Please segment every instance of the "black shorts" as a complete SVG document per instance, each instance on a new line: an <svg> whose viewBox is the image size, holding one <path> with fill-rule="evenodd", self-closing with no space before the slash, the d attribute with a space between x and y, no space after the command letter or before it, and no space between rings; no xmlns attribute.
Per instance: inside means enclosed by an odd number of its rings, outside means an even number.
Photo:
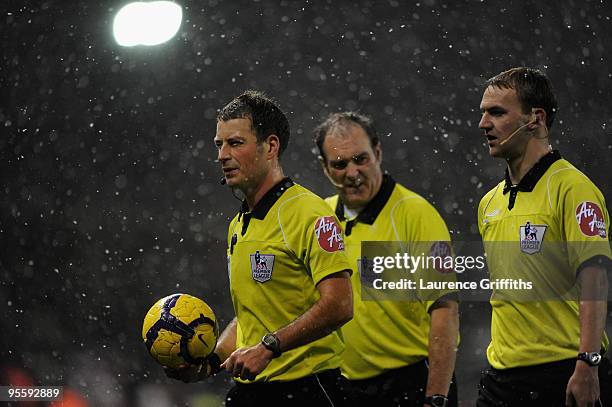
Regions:
<svg viewBox="0 0 612 407"><path fill-rule="evenodd" d="M354 406L399 407L407 406L411 407L416 406L421 406L424 399L429 371L427 359L411 365L396 369L393 369L372 378L350 381L352 387L353 393ZM455 378L453 374L453 378L448 395L449 400L448 407L457 407L457 387Z"/></svg>
<svg viewBox="0 0 612 407"><path fill-rule="evenodd" d="M355 407L351 402L348 381L340 373L340 369L334 369L291 381L275 382L260 382L244 384L236 382L234 386L229 391L226 397L226 407L285 407L289 406L304 407L340 407Z"/></svg>
<svg viewBox="0 0 612 407"><path fill-rule="evenodd" d="M575 369L576 359L573 358L555 362L531 366L500 370L490 367L482 372L477 403L477 407L528 407L532 406L545 407L551 406L558 407L565 406L566 390L567 384ZM598 369L600 389L600 399L603 406L612 406L612 368L610 362L607 358L603 358Z"/></svg>

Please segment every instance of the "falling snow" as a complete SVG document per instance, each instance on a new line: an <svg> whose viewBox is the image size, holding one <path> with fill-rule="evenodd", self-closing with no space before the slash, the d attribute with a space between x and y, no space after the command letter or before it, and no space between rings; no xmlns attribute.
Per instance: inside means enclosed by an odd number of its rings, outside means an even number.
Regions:
<svg viewBox="0 0 612 407"><path fill-rule="evenodd" d="M527 65L545 70L554 83L560 103L551 143L598 184L606 197L612 193L609 172L612 155L609 46L612 41L612 7L603 1L536 3L529 7L500 0L479 2L426 0L419 3L393 1L323 2L281 0L276 2L181 1L185 20L175 39L154 48L121 48L112 41L110 25L118 2L50 0L36 6L0 5L2 48L0 70L0 189L0 302L3 306L1 365L22 368L40 384L71 386L97 406L142 405L142 400L156 400L166 406L192 401L203 391L216 402L230 384L226 377L215 378L188 391L169 380L147 354L139 335L145 311L158 299L180 289L206 299L226 323L231 316L225 265L226 226L240 204L218 181L220 176L213 143L216 109L248 87L266 90L290 116L292 136L284 165L286 174L324 196L333 193L321 173L312 147L311 130L329 111L358 110L374 115L383 144L384 166L397 180L429 199L439 210L456 238L477 240L476 209L480 197L502 177L504 165L488 156L478 126L482 81L510 66ZM472 400L488 337L487 304L462 304L462 340L456 371L466 404Z"/></svg>

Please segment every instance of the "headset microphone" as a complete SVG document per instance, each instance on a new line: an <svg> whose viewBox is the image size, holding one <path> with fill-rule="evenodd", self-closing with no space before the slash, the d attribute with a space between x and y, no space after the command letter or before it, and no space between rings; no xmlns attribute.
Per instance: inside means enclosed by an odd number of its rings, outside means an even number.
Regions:
<svg viewBox="0 0 612 407"><path fill-rule="evenodd" d="M341 183L337 183L330 177L328 177L329 180L332 185L338 188L343 188L344 186L345 185Z"/></svg>
<svg viewBox="0 0 612 407"><path fill-rule="evenodd" d="M515 135L523 129L528 126L537 123L537 116L536 114L532 121L529 122L519 127L511 134L504 140L499 143L501 145L503 145L512 139L514 135Z"/></svg>
<svg viewBox="0 0 612 407"><path fill-rule="evenodd" d="M227 181L225 177L223 177L225 176L221 177L220 182L221 185L223 185L227 184Z"/></svg>
<svg viewBox="0 0 612 407"><path fill-rule="evenodd" d="M356 180L358 183L359 184L353 183L346 185L342 183L339 183L333 180L331 176L327 175L329 176L327 177L331 184L335 187L341 189L345 187L358 187L362 185L363 184L363 180L361 178L357 178Z"/></svg>

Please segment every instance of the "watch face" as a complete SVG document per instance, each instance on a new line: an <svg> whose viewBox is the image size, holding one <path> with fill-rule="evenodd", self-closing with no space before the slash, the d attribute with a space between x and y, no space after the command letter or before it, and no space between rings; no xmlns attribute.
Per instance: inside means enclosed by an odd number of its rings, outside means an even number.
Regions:
<svg viewBox="0 0 612 407"><path fill-rule="evenodd" d="M431 399L431 403L432 407L445 407L446 405L446 398L445 398L441 396L433 396Z"/></svg>
<svg viewBox="0 0 612 407"><path fill-rule="evenodd" d="M274 334L268 333L262 338L261 343L268 349L273 352L275 358L281 355L280 347L280 343L278 339Z"/></svg>
<svg viewBox="0 0 612 407"><path fill-rule="evenodd" d="M602 357L598 352L586 352L578 354L578 359L583 361L591 366L597 366L600 364Z"/></svg>

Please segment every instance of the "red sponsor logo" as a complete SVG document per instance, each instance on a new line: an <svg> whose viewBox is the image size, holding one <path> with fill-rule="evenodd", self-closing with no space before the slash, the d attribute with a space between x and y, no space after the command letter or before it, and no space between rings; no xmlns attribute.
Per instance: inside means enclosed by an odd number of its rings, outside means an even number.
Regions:
<svg viewBox="0 0 612 407"><path fill-rule="evenodd" d="M326 216L318 218L315 224L315 233L318 243L322 249L328 252L334 252L340 250L344 250L344 244L341 229L333 216Z"/></svg>
<svg viewBox="0 0 612 407"><path fill-rule="evenodd" d="M453 272L452 263L452 255L451 248L448 242L439 241L432 244L429 256L434 257L434 266L437 271L441 273L449 273Z"/></svg>
<svg viewBox="0 0 612 407"><path fill-rule="evenodd" d="M576 219L582 233L587 236L596 236L598 235L603 238L606 238L606 226L602 211L596 203L586 201L579 204L576 209Z"/></svg>

